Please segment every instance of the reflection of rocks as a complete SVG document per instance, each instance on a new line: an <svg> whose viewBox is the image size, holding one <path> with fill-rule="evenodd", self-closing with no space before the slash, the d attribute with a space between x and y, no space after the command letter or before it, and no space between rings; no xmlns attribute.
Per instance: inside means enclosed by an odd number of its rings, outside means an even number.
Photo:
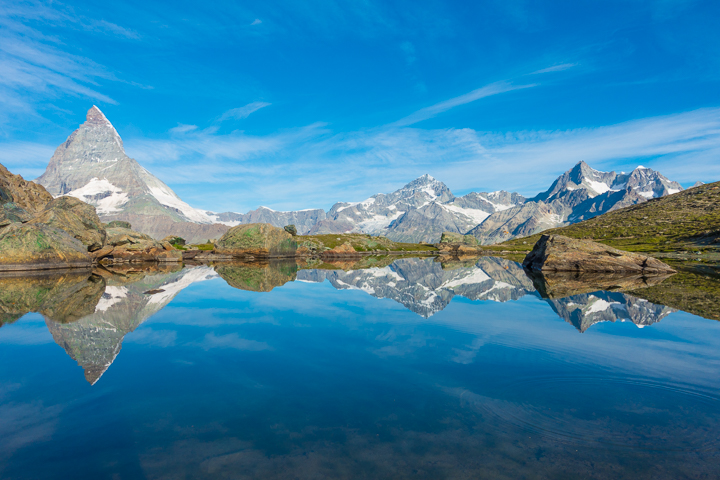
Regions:
<svg viewBox="0 0 720 480"><path fill-rule="evenodd" d="M91 313L102 295L104 283L100 277L76 270L44 272L33 275L23 271L23 276L8 274L0 275L0 322L5 323L10 323L30 312L37 312L51 316L61 322L71 322Z"/></svg>
<svg viewBox="0 0 720 480"><path fill-rule="evenodd" d="M298 267L295 261L279 261L242 263L238 262L234 263L226 263L218 265L215 269L218 274L231 286L238 289L260 292L268 292L276 287L281 286L290 281L294 281L297 273Z"/></svg>
<svg viewBox="0 0 720 480"><path fill-rule="evenodd" d="M444 309L455 295L460 295L473 300L483 300L504 301L517 299L534 290L531 282L517 263L507 260L491 257L483 257L469 267L447 268L432 259L411 258L397 260L387 267L374 269L347 271L305 270L298 273L298 280L321 282L326 279L337 289L360 289L378 298L390 298L402 304L412 311L426 318Z"/></svg>
<svg viewBox="0 0 720 480"><path fill-rule="evenodd" d="M636 297L621 293L604 291L591 294L576 295L556 300L547 299L547 301L556 313L562 318L576 327L580 332L584 332L595 323L607 321L611 322L629 320L639 327L651 325L659 321L676 310L662 305L657 305Z"/></svg>
<svg viewBox="0 0 720 480"><path fill-rule="evenodd" d="M627 291L657 285L668 279L671 275L661 275L647 276L639 275L567 272L527 272L533 281L535 287L543 298L560 298L602 290L611 291Z"/></svg>
<svg viewBox="0 0 720 480"><path fill-rule="evenodd" d="M59 323L57 318L45 312L46 323L54 339L85 371L85 377L89 383L94 384L111 364L120 350L123 339L127 333L134 331L140 324L163 308L184 288L197 281L201 281L216 276L210 267L201 267L182 270L170 267L139 270L128 268L111 271L98 271L103 277L104 287L89 313L81 318L70 323ZM143 293L152 290L158 292L151 295Z"/></svg>

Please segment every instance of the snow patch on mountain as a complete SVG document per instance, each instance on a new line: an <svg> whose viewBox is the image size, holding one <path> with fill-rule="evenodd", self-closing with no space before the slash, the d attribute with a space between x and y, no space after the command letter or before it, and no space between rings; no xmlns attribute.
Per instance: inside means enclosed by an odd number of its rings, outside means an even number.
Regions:
<svg viewBox="0 0 720 480"><path fill-rule="evenodd" d="M95 177L90 180L87 184L80 188L70 191L66 195L77 198L82 201L95 205L97 210L98 214L110 214L120 211L120 208L130 200L127 194L106 179L99 179Z"/></svg>

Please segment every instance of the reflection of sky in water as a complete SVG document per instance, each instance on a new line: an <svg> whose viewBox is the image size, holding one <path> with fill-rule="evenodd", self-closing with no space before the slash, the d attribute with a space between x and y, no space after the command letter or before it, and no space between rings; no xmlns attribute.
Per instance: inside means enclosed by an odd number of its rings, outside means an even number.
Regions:
<svg viewBox="0 0 720 480"><path fill-rule="evenodd" d="M361 288L338 290L330 283L291 282L266 294L236 290L218 278L189 285L168 305L125 336L121 352L96 384L91 387L74 360L54 341L40 314L30 314L0 330L0 478L141 478L519 478L673 478L712 475L720 466L717 378L720 364L720 324L681 312L667 313L663 320L641 330L631 323L597 323L581 335L555 312L558 308L530 294L502 303L457 297L427 319L390 298L377 299ZM612 307L611 296L600 299Z"/></svg>

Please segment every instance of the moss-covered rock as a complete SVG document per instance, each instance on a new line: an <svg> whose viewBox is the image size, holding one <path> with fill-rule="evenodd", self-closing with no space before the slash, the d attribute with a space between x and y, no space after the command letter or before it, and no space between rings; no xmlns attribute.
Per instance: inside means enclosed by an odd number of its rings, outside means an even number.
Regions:
<svg viewBox="0 0 720 480"><path fill-rule="evenodd" d="M477 246L478 242L477 238L472 235L463 235L459 233L451 232L443 232L441 236L440 243L451 243L463 244L473 246Z"/></svg>
<svg viewBox="0 0 720 480"><path fill-rule="evenodd" d="M104 248L102 256L104 261L114 263L133 263L154 261L163 262L182 262L182 252L173 248L169 243L156 241L148 235L125 228L119 227L109 227L107 230L107 247L113 247L110 249Z"/></svg>
<svg viewBox="0 0 720 480"><path fill-rule="evenodd" d="M117 220L115 220L106 224L107 229L108 228L124 228L130 230L132 230L132 226L129 222Z"/></svg>
<svg viewBox="0 0 720 480"><path fill-rule="evenodd" d="M62 229L85 245L88 251L98 250L105 245L106 237L106 231L96 212L95 207L73 197L64 196L55 199L48 203L38 215L32 219L31 223L48 225Z"/></svg>
<svg viewBox="0 0 720 480"><path fill-rule="evenodd" d="M295 257L297 249L297 243L293 239L292 235L284 230L265 223L239 225L232 228L215 243L215 252L222 254L226 254L240 257L249 256L262 258L273 257Z"/></svg>
<svg viewBox="0 0 720 480"><path fill-rule="evenodd" d="M70 267L90 267L92 260L83 244L63 230L49 225L35 224L23 224L13 223L0 231L0 271L17 270L37 270Z"/></svg>

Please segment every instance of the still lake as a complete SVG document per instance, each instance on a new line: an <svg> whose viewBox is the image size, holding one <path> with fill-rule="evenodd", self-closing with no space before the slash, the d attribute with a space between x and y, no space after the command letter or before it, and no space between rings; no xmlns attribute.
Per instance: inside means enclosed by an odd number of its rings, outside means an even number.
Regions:
<svg viewBox="0 0 720 480"><path fill-rule="evenodd" d="M431 258L405 258L370 269L343 265L303 268L285 264L260 266L222 265L0 278L0 479L368 478L654 478L716 478L720 469L720 323L628 293L597 291L546 300L516 262L487 256L469 263L442 264Z"/></svg>

